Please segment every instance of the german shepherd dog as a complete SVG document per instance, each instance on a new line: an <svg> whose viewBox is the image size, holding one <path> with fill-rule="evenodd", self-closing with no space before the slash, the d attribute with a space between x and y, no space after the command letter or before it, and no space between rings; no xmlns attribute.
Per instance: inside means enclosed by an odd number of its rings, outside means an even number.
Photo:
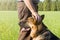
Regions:
<svg viewBox="0 0 60 40"><path fill-rule="evenodd" d="M38 23L37 22L35 18L31 17L30 16L27 20L27 23L31 29L31 31L30 35L32 38L32 40L60 40L60 39L51 32L47 27L46 25L45 27L45 25L42 21ZM44 18L44 15L41 16L43 21Z"/></svg>

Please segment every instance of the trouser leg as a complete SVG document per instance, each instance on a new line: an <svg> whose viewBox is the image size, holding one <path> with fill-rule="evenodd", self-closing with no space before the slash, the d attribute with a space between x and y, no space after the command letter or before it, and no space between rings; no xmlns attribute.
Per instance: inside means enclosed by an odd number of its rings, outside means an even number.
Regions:
<svg viewBox="0 0 60 40"><path fill-rule="evenodd" d="M26 35L30 36L29 35L30 31L28 32L21 32L21 29L28 26L25 25L25 21L30 15L31 17L31 13L23 2L18 2L17 6L18 8L18 12L19 24L20 27L19 36L18 40L24 40L27 38ZM25 39L25 37L26 37L26 38ZM29 36L29 38L30 38L30 37Z"/></svg>
<svg viewBox="0 0 60 40"><path fill-rule="evenodd" d="M29 35L30 33L30 31L26 32L23 32L22 34L21 29L28 26L25 25L25 21L27 18L32 16L30 11L29 10L23 2L18 2L17 4L18 12L19 24L20 27L19 36L18 40L27 40L27 39L31 40ZM35 3L34 7L36 8L36 11L39 11L37 9L37 5Z"/></svg>

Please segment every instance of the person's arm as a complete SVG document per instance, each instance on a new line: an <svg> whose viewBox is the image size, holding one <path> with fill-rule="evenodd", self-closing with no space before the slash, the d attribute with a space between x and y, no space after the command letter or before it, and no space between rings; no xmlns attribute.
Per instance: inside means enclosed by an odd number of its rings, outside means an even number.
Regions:
<svg viewBox="0 0 60 40"><path fill-rule="evenodd" d="M33 15L36 13L37 13L35 7L33 5L32 0L24 0L24 2Z"/></svg>
<svg viewBox="0 0 60 40"><path fill-rule="evenodd" d="M36 10L34 6L33 5L32 0L24 0L24 2L28 8L31 12L34 17L37 18L35 19L39 21L37 22L41 21L41 17L39 15L37 11L36 13Z"/></svg>

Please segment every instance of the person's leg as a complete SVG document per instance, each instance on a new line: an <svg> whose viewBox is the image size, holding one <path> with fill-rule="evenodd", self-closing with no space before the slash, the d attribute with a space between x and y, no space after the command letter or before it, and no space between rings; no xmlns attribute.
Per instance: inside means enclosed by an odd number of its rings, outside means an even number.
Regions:
<svg viewBox="0 0 60 40"><path fill-rule="evenodd" d="M24 3L24 2L19 2L17 3L17 8L18 8L19 27L20 26L20 32L19 32L19 37L18 40L24 40L24 39L28 38L29 35L30 33L30 31L27 32L21 32L22 28L27 28L27 26L25 25L25 21L28 17L31 16L31 14L30 12ZM27 37L25 38L25 37ZM27 36L26 36L27 35ZM30 38L30 37L29 37Z"/></svg>
<svg viewBox="0 0 60 40"><path fill-rule="evenodd" d="M31 13L24 3L25 2L19 2L17 3L18 13L19 23L20 29L19 36L18 40L29 40L27 39L32 40L29 35L30 33L30 31L26 32L21 32L22 28L26 28L27 26L25 24L25 20L32 15L31 14ZM34 6L36 9L34 10L38 11L37 3L36 5L34 2Z"/></svg>

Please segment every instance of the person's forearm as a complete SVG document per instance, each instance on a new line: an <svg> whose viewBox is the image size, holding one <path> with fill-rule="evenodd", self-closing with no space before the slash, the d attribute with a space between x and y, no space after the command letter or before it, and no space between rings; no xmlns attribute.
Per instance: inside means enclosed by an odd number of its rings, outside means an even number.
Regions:
<svg viewBox="0 0 60 40"><path fill-rule="evenodd" d="M24 0L24 2L28 8L31 12L33 14L37 13L35 7L33 5L32 0Z"/></svg>

